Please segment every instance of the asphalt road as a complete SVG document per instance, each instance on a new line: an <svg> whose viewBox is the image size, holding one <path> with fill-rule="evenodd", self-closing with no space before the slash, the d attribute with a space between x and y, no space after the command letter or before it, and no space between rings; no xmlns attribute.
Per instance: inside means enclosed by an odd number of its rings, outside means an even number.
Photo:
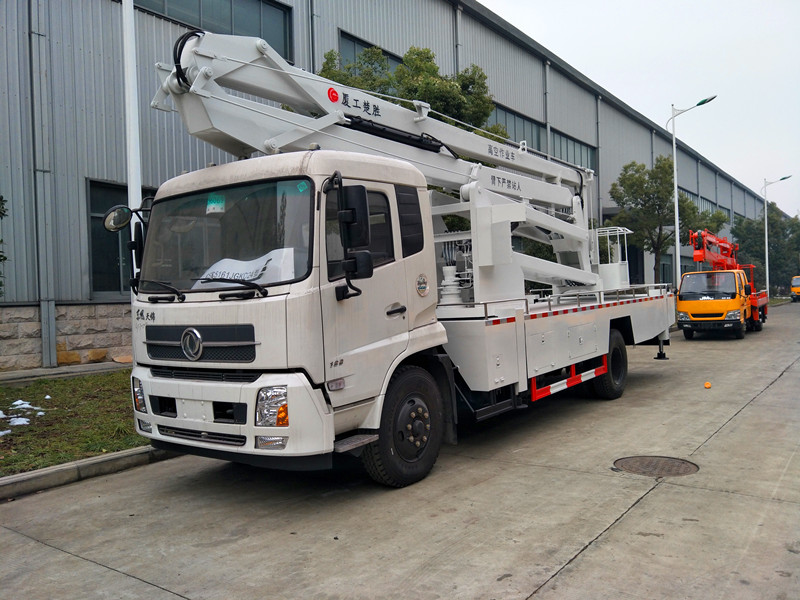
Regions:
<svg viewBox="0 0 800 600"><path fill-rule="evenodd" d="M462 428L459 446L445 447L431 475L419 484L395 491L371 483L356 461L344 461L329 473L281 473L193 457L181 457L83 481L0 504L0 599L145 598L149 599L444 598L618 599L622 598L793 599L800 595L800 305L774 307L762 332L748 334L744 340L675 336L666 361L654 361L655 347L629 348L630 374L624 397L606 403L569 393L540 401L527 410L471 428ZM627 473L614 467L615 460L640 454L685 459L699 466L697 474L657 477Z"/></svg>

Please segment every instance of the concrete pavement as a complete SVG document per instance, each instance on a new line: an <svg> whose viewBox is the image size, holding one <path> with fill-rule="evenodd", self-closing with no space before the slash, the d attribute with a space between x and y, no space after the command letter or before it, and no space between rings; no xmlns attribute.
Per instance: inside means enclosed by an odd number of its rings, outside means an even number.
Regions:
<svg viewBox="0 0 800 600"><path fill-rule="evenodd" d="M0 503L0 598L253 598L581 598L800 598L800 367L800 306L787 305L773 309L764 330L740 340L698 337L689 342L675 336L666 361L654 361L655 347L629 348L630 373L626 394L614 402L597 402L577 394L564 394L538 402L526 411L462 430L459 446L445 447L431 476L412 487L391 491L371 483L356 461L344 460L332 472L284 473L183 456ZM685 458L701 467L693 476L652 478L616 470L614 460L638 454Z"/></svg>

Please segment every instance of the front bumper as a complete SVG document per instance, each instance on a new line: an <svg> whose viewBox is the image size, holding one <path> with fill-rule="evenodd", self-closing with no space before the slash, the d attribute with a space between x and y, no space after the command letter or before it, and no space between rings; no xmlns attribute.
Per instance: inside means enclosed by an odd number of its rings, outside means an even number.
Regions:
<svg viewBox="0 0 800 600"><path fill-rule="evenodd" d="M334 442L334 417L321 391L312 387L304 375L297 373L267 373L250 383L239 384L199 381L181 381L153 376L147 367L135 367L131 376L141 380L146 400L147 412L134 411L137 433L151 439L152 444L158 448L245 463L284 468L316 468L329 465ZM287 386L289 425L284 427L255 427L256 400L259 389L273 386ZM258 448L256 442L257 437L284 438L285 447L276 449Z"/></svg>
<svg viewBox="0 0 800 600"><path fill-rule="evenodd" d="M733 331L740 330L744 327L741 321L729 321L719 320L717 321L682 321L677 323L677 327L682 330L701 331Z"/></svg>

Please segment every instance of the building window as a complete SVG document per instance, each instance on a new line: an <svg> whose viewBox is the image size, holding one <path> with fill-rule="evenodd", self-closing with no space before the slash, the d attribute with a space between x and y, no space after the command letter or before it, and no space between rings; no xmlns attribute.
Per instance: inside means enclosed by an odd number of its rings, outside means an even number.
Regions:
<svg viewBox="0 0 800 600"><path fill-rule="evenodd" d="M659 266L660 276L660 283L670 283L675 284L674 279L674 271L672 257L671 255L666 255L662 254L661 258L661 262Z"/></svg>
<svg viewBox="0 0 800 600"><path fill-rule="evenodd" d="M679 187L679 192L685 195L699 208L699 199L698 195L683 188Z"/></svg>
<svg viewBox="0 0 800 600"><path fill-rule="evenodd" d="M215 33L259 37L264 39L285 59L292 60L291 19L291 8L282 4L266 0L135 0L134 4L141 8L185 24Z"/></svg>
<svg viewBox="0 0 800 600"><path fill-rule="evenodd" d="M130 268L130 252L127 247L127 243L130 239L130 228L126 228L118 233L111 233L105 230L102 219L110 207L128 204L126 186L90 181L89 186L90 252L92 297L107 299L127 294L129 290ZM154 194L155 190L143 187L143 197Z"/></svg>
<svg viewBox="0 0 800 600"><path fill-rule="evenodd" d="M551 156L558 159L565 161L571 164L594 170L596 170L596 149L557 132L551 130Z"/></svg>
<svg viewBox="0 0 800 600"><path fill-rule="evenodd" d="M341 59L341 66L343 67L348 64L356 62L356 57L363 51L377 45L371 44L341 31L339 42L339 52ZM390 71L393 73L402 62L401 58L382 49L381 51L388 61Z"/></svg>
<svg viewBox="0 0 800 600"><path fill-rule="evenodd" d="M543 127L532 120L525 117L520 114L495 104L494 110L487 120L487 125L490 126L498 123L505 127L508 134L509 138L517 142L525 141L528 148L535 150L542 151L543 131Z"/></svg>
<svg viewBox="0 0 800 600"><path fill-rule="evenodd" d="M701 212L708 212L712 213L719 209L716 204L710 200L704 197L699 197L698 207Z"/></svg>

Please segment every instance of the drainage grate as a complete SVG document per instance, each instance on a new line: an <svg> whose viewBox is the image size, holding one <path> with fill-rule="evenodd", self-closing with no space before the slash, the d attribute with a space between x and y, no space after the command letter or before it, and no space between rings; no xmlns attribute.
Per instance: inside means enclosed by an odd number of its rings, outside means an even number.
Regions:
<svg viewBox="0 0 800 600"><path fill-rule="evenodd" d="M634 474L659 478L659 477L680 476L693 474L699 471L698 465L686 460L675 458L659 456L635 456L617 459L614 463L614 467L619 470Z"/></svg>

